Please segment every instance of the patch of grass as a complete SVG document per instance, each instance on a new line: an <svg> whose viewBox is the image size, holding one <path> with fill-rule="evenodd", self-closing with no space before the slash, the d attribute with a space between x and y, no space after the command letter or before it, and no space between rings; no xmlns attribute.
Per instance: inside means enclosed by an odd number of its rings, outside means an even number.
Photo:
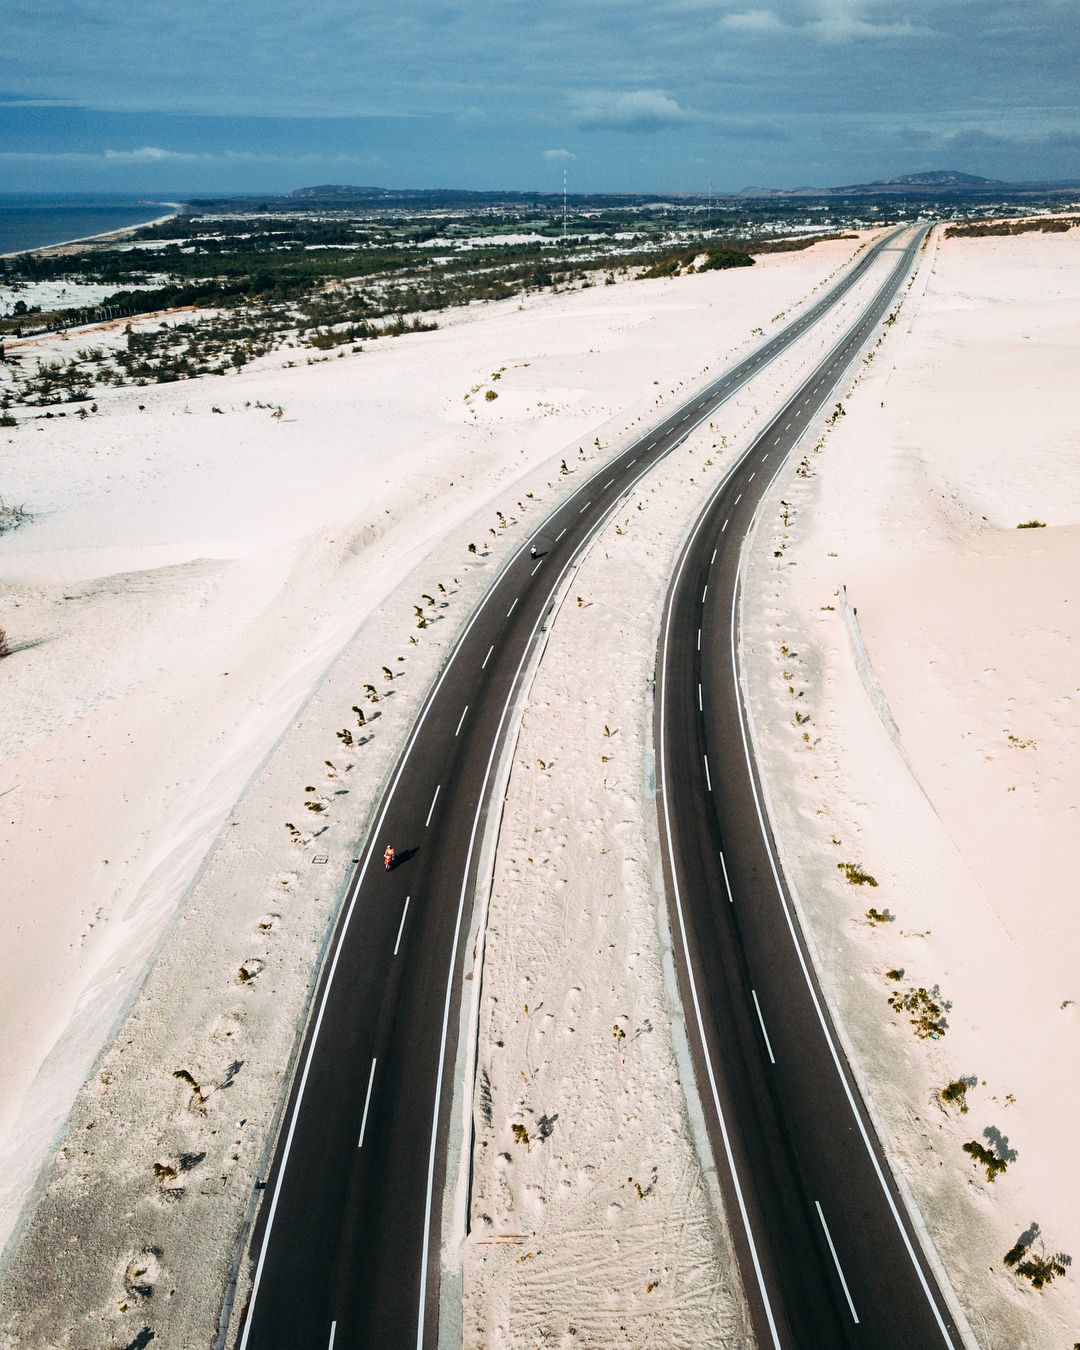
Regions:
<svg viewBox="0 0 1080 1350"><path fill-rule="evenodd" d="M959 1078L949 1082L938 1093L939 1099L947 1106L957 1106L961 1114L968 1113L968 1108L966 1096L968 1088L974 1084L974 1079L966 1078Z"/></svg>
<svg viewBox="0 0 1080 1350"><path fill-rule="evenodd" d="M978 1167L987 1169L987 1181L993 1181L999 1172L1004 1172L1008 1165L1004 1158L1000 1158L993 1150L983 1146L977 1139L969 1139L963 1146L965 1152Z"/></svg>
<svg viewBox="0 0 1080 1350"><path fill-rule="evenodd" d="M943 1036L947 1027L944 1006L939 1001L937 991L928 991L924 986L890 994L887 1002L895 1012L908 1014L910 1023L919 1039L938 1039Z"/></svg>
<svg viewBox="0 0 1080 1350"><path fill-rule="evenodd" d="M1033 1223L1003 1257L1003 1264L1014 1271L1018 1277L1028 1279L1035 1289L1040 1290L1055 1279L1065 1275L1072 1259L1064 1253L1049 1254L1044 1251L1035 1255L1030 1254L1032 1245L1040 1238L1039 1224Z"/></svg>
<svg viewBox="0 0 1080 1350"><path fill-rule="evenodd" d="M1021 529L1044 528L1046 527L1045 522L1033 518L1025 522L1019 523L1016 528Z"/></svg>
<svg viewBox="0 0 1080 1350"><path fill-rule="evenodd" d="M876 888L878 884L877 880L871 875L863 870L859 864L848 861L837 863L837 868L843 873L846 881L853 885L866 885Z"/></svg>

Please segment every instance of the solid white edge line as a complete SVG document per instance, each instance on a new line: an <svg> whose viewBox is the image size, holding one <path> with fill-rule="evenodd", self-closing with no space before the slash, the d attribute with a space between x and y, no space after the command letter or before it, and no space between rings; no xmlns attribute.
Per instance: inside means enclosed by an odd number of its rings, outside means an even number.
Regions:
<svg viewBox="0 0 1080 1350"><path fill-rule="evenodd" d="M393 953L395 957L398 953L408 911L411 896L406 896Z"/></svg>
<svg viewBox="0 0 1080 1350"><path fill-rule="evenodd" d="M369 1080L365 1100L357 1149L362 1149L365 1135L375 1073L377 1063L377 1059L373 1056L369 1076Z"/></svg>
<svg viewBox="0 0 1080 1350"><path fill-rule="evenodd" d="M424 1350L424 1339L435 1168L449 1022L460 933L472 863L481 821L487 806L488 786L521 674L530 657L533 644L547 614L547 606L582 551L614 516L621 504L621 499L606 509L589 537L581 542L548 588L548 601L540 610L515 672L492 744L470 835L451 948L453 956L447 978L431 1128L421 1261L416 1348ZM628 493L650 472L653 466L648 464L627 487Z"/></svg>
<svg viewBox="0 0 1080 1350"><path fill-rule="evenodd" d="M674 903L686 974L712 1101L740 1218L774 1350L782 1350L781 1343L735 1162L731 1141L720 1100L717 1082L705 1027L689 944L681 891L677 875L670 814L666 794L666 724L667 668L671 637L671 603L666 608L661 653L658 708L659 742L657 761L657 798L662 810L664 841L666 845ZM703 513L684 547L668 597L675 593L693 543L704 522ZM737 464L728 473L714 496L723 491Z"/></svg>
<svg viewBox="0 0 1080 1350"><path fill-rule="evenodd" d="M663 712L666 698L668 653L670 645L671 607L669 602L666 609L660 667L659 696L659 753L657 757L657 798L662 808L664 829L675 907L688 982L700 1041L704 1052L705 1066L729 1172L736 1197L740 1218L750 1251L753 1268L775 1350L781 1350L781 1345L750 1223L745 1201L739 1181L726 1122L721 1108L716 1079L707 1040L690 952L681 892L675 868L675 855L670 816L666 798L666 720ZM913 1262L946 1344L953 1345L930 1292L921 1268L915 1258L905 1229L899 1218L894 1203L882 1176L858 1111L855 1107L845 1075L840 1070L840 1065L831 1037L827 1035L828 1043L863 1139L885 1192L888 1203L900 1228L905 1245ZM669 592L669 596L675 593L693 543L703 526L711 505L724 490L741 461L741 457L724 478L704 508L684 547ZM804 975L809 981L801 951L796 944ZM782 457L773 479L781 472L786 458ZM815 1008L819 1008L812 983L810 989ZM727 872L722 853L721 858L726 885L728 883ZM742 729L745 754L746 750L746 734L744 725ZM774 876L779 886L774 862L770 852ZM790 930L791 919L784 904L785 912ZM738 580L737 573L735 594L737 604ZM757 813L761 822L760 806ZM738 680L736 667L736 686Z"/></svg>
<svg viewBox="0 0 1080 1350"><path fill-rule="evenodd" d="M458 638L418 715L398 763L397 769L384 795L382 808L370 833L368 847L360 867L353 877L348 902L340 921L333 956L328 967L323 992L312 1028L308 1051L297 1087L293 1110L282 1150L281 1160L262 1236L262 1240L246 1309L243 1316L243 1325L238 1350L247 1350L251 1326L272 1230L293 1140L322 1022L345 940L356 905L363 880L376 847L376 841L390 808L396 789L404 774L409 758L426 720L457 656L464 646L469 634L485 610L488 603L493 597L501 580L505 575L505 569L496 575L487 593L482 597ZM429 1188L422 1261L418 1334L418 1345L422 1347L426 1290L427 1251L429 1243L430 1220L431 1181L429 1173ZM849 279L849 287L865 268L877 247L875 244L853 269ZM726 1126L721 1117L721 1127L729 1163L733 1162L726 1133ZM732 386L721 403L751 378L748 374ZM631 490L650 470L644 469L628 486L627 491ZM728 471L716 492L722 491L730 480L732 471ZM553 594L570 564L569 561L549 593ZM598 523L598 529L615 511L614 505ZM749 1228L745 1220L745 1209L740 1195L740 1207L749 1239ZM714 1096L718 1108L715 1085L710 1063L709 1068ZM550 520L563 507L561 502L546 519ZM445 1055L445 1030L444 1026L444 1041L440 1059L440 1069ZM755 1266L759 1279L761 1274L755 1251L754 1256ZM566 532L565 526L556 537L556 543ZM769 1310L770 1325L773 1329L775 1344L775 1327ZM787 328L772 341L777 342L784 332L794 331ZM441 1094L441 1072L436 1095ZM828 297L828 292L818 304L824 304ZM438 1100L434 1119L437 1123ZM710 409L709 416L718 404ZM490 658L493 647L487 652ZM712 388L716 391L719 381ZM698 1009L699 1028L701 1023Z"/></svg>
<svg viewBox="0 0 1080 1350"><path fill-rule="evenodd" d="M466 704L458 723L455 732L455 738L459 735L470 705Z"/></svg>
<svg viewBox="0 0 1080 1350"><path fill-rule="evenodd" d="M441 790L441 784L437 784L425 823L425 828L429 827L433 814L438 797Z"/></svg>
<svg viewBox="0 0 1080 1350"><path fill-rule="evenodd" d="M832 1059L864 1146L906 1250L945 1344L954 1345L908 1233L884 1174L859 1110L836 1044L823 1012L796 930L793 917L779 876L778 863L770 844L758 787L753 769L739 675L736 635L738 600L740 594L742 560L740 556L736 573L731 620L731 642L733 675L739 712L740 732L758 820L766 848L774 883L797 958ZM769 487L782 470L783 460L770 480Z"/></svg>
<svg viewBox="0 0 1080 1350"><path fill-rule="evenodd" d="M859 1320L848 1285L843 1272L820 1202L815 1200L815 1205L821 1225L827 1240L828 1246L850 1310L853 1322L859 1325Z"/></svg>
<svg viewBox="0 0 1080 1350"><path fill-rule="evenodd" d="M776 1061L767 1032L756 990L752 988L751 991L754 1003L766 1048L771 1063L775 1065Z"/></svg>

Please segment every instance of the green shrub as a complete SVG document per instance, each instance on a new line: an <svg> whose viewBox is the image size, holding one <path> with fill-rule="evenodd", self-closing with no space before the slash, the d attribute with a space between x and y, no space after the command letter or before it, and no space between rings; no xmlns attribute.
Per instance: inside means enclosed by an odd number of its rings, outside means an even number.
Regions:
<svg viewBox="0 0 1080 1350"><path fill-rule="evenodd" d="M848 861L837 864L838 870L842 871L846 880L853 885L868 885L876 888L878 884L875 878L863 870L859 864Z"/></svg>

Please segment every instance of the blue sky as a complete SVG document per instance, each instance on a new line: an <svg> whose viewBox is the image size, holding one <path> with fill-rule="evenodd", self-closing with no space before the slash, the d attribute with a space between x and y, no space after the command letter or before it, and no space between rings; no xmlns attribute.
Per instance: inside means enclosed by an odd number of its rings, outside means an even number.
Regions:
<svg viewBox="0 0 1080 1350"><path fill-rule="evenodd" d="M1080 178L1080 8L1074 0L773 0L500 0L231 0L5 0L0 63L0 191L161 193L268 192L327 182L424 187L558 189L565 167L572 191L735 191L744 186L835 185L939 167L1010 179Z"/></svg>

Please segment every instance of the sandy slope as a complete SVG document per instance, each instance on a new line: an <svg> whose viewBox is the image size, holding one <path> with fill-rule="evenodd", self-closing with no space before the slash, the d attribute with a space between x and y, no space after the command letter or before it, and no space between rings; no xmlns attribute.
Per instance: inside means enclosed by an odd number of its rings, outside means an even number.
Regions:
<svg viewBox="0 0 1080 1350"><path fill-rule="evenodd" d="M1073 882L1080 859L1076 763L1080 748L1080 614L1074 579L1080 550L1080 395L1075 380L1080 312L1080 235L938 242L933 263L824 442L810 479L783 474L763 508L744 610L748 686L773 813L829 987L899 1170L914 1192L982 1345L1048 1347L1074 1343L1080 1324L1080 1285L1072 1271L1039 1293L1002 1265L1003 1256L1034 1222L1033 1255L1080 1252L1080 1191L1068 1163L1080 1099L1077 1078L1080 925ZM920 1040L886 1002L890 994L922 986L938 995L947 1025L937 1039ZM1008 1162L992 1183L960 1147L971 1140ZM967 1078L967 1113L942 1103L940 1088ZM880 884L847 885L837 865L855 861ZM810 713L808 744L793 722L794 707ZM889 916L879 924L863 918L870 906ZM787 528L781 520L781 498L792 505ZM1035 517L1046 529L1015 529Z"/></svg>
<svg viewBox="0 0 1080 1350"><path fill-rule="evenodd" d="M97 417L31 422L0 443L3 494L36 512L34 524L0 538L1 622L18 651L3 663L3 944L0 1017L19 1032L1 1068L5 1234L80 1084L116 1026L123 1028L82 1094L20 1248L8 1259L7 1330L20 1345L74 1345L165 1319L183 1344L205 1337L262 1156L316 954L364 821L417 699L512 534L520 538L563 485L558 460L599 453L670 401L674 388L727 362L761 326L818 287L853 251L846 243L770 258L754 269L474 307L438 332L382 342L363 354L286 369L279 358L231 377L102 393ZM347 751L337 736L368 681L406 658L380 721ZM312 850L291 844L283 822L304 817L305 784L326 798L325 870L311 869ZM441 582L435 622L411 646L412 605ZM62 1258L67 1292L41 1298L41 1271ZM63 338L22 345L23 359L50 358ZM464 546L472 539L496 550L477 565ZM167 1300L137 1293L145 1283L171 1290ZM521 523L500 533L494 508ZM136 1000L150 955L161 948L150 977ZM149 1261L156 1278L131 1274Z"/></svg>

